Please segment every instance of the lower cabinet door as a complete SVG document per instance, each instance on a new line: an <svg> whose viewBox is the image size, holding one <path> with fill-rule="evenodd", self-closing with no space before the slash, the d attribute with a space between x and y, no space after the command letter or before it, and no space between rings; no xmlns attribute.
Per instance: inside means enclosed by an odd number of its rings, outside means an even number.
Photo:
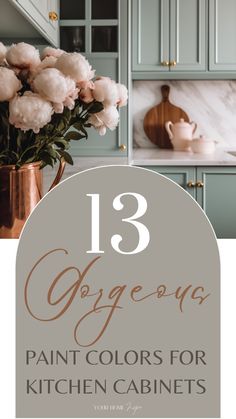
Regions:
<svg viewBox="0 0 236 419"><path fill-rule="evenodd" d="M183 188L194 198L196 198L196 190L195 186L196 176L196 171L195 167L174 167L168 166L170 167L152 166L147 166L144 168L149 169L155 171L165 176L176 183Z"/></svg>
<svg viewBox="0 0 236 419"><path fill-rule="evenodd" d="M197 200L207 215L212 224L218 238L236 238L236 167L209 167L207 168L197 168L197 182L200 182L198 187L196 188L197 194Z"/></svg>

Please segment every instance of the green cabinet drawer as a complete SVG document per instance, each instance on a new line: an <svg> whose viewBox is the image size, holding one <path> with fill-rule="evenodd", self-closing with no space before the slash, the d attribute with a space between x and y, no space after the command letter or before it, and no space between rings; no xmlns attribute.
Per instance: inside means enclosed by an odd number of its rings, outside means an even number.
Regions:
<svg viewBox="0 0 236 419"><path fill-rule="evenodd" d="M196 191L194 187L190 187L189 185L191 182L195 183L196 171L194 167L193 168L189 167L171 167L149 166L145 166L146 169L152 170L157 172L163 175L171 180L176 183L187 191L191 196L195 198L196 196Z"/></svg>
<svg viewBox="0 0 236 419"><path fill-rule="evenodd" d="M197 201L201 206L207 215L213 226L218 238L236 238L236 168L228 167L210 167L206 168L197 168L197 180L203 183L203 187L197 188Z"/></svg>

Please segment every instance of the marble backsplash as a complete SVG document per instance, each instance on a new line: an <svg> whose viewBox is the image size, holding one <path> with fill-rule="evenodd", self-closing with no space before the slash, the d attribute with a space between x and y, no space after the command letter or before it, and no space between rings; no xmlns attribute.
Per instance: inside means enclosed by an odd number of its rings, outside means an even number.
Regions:
<svg viewBox="0 0 236 419"><path fill-rule="evenodd" d="M174 80L176 81L133 81L132 103L134 147L154 148L153 144L148 140L143 129L143 122L146 112L152 107L159 103L162 100L160 87L164 84L170 85L170 100L174 105L179 106L188 114L191 120L197 122L198 128L195 136L204 135L217 141L219 147L236 149L236 80L232 81L227 80L215 81L200 81L196 80L192 81Z"/></svg>

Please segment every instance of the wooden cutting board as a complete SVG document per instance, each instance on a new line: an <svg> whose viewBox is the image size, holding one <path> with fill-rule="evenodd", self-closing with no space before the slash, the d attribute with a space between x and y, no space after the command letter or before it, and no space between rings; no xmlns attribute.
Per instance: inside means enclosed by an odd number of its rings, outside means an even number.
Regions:
<svg viewBox="0 0 236 419"><path fill-rule="evenodd" d="M144 119L144 130L149 140L160 148L168 149L173 148L167 132L165 128L165 123L169 121L174 123L178 122L182 117L186 122L190 122L188 115L180 108L174 105L169 101L170 87L166 85L161 87L162 95L162 102L148 111Z"/></svg>

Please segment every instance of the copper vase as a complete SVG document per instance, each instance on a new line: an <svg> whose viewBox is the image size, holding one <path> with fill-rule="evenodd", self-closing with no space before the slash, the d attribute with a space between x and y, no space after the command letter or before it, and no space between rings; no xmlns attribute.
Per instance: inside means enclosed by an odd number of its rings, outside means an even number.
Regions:
<svg viewBox="0 0 236 419"><path fill-rule="evenodd" d="M43 181L42 170L40 170L40 162L25 164L19 169L17 171L14 165L10 165L0 166L0 238L19 238L22 229L28 217L43 195ZM61 160L57 174L50 188L50 191L60 181L65 167L65 162Z"/></svg>

